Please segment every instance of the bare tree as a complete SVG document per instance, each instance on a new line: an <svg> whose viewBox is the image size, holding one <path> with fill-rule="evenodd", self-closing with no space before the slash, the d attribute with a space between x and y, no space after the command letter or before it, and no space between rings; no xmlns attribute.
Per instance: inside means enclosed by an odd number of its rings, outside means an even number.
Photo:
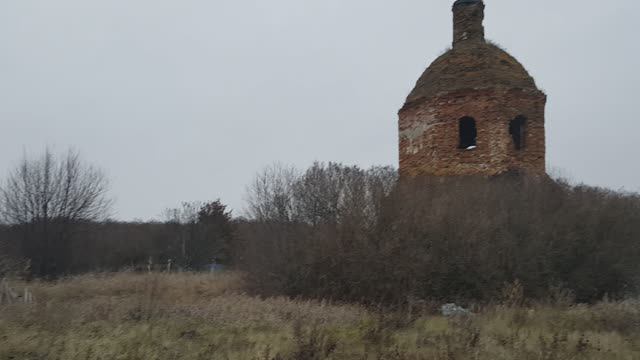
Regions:
<svg viewBox="0 0 640 360"><path fill-rule="evenodd" d="M65 271L70 255L69 241L79 225L106 219L111 205L111 199L107 196L108 180L102 171L83 162L77 152L69 150L64 156L57 156L47 149L41 157L34 159L25 157L10 173L0 191L0 216L9 224L20 229L22 234L21 246L23 255L31 260L34 274L38 276L54 276Z"/></svg>
<svg viewBox="0 0 640 360"><path fill-rule="evenodd" d="M392 167L374 167L368 170L361 169L355 166L346 166L341 164L316 162L302 174L297 169L276 164L269 167L258 174L253 183L247 188L248 216L252 220L281 222L294 221L314 225L334 223L357 222L364 226L372 226L380 211L382 199L391 192L397 182L397 172Z"/></svg>
<svg viewBox="0 0 640 360"><path fill-rule="evenodd" d="M250 218L258 220L268 220L284 222L292 220L293 212L293 188L299 177L298 170L293 167L287 166L280 164L275 164L266 168L256 176L255 180L247 189L247 195L246 199L248 204L247 214Z"/></svg>
<svg viewBox="0 0 640 360"><path fill-rule="evenodd" d="M179 256L179 265L187 268L190 264L190 257L187 250L189 244L195 241L198 219L198 212L202 205L200 202L183 202L181 208L170 208L164 210L162 216L169 232L175 237L175 241L180 245L179 253L172 251L174 257Z"/></svg>

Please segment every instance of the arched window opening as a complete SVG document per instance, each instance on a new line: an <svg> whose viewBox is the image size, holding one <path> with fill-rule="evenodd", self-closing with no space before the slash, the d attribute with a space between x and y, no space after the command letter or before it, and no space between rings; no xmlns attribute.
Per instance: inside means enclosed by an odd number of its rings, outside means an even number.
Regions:
<svg viewBox="0 0 640 360"><path fill-rule="evenodd" d="M519 116L514 119L510 121L509 128L509 132L511 136L516 150L520 150L525 147L526 129L526 118L523 116Z"/></svg>
<svg viewBox="0 0 640 360"><path fill-rule="evenodd" d="M469 117L464 117L459 120L459 149L474 150L477 146L477 133L476 122L473 118Z"/></svg>

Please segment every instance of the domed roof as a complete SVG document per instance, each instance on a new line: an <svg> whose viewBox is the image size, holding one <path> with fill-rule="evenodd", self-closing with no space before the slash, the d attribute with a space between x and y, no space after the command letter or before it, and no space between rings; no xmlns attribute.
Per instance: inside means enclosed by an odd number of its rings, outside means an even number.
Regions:
<svg viewBox="0 0 640 360"><path fill-rule="evenodd" d="M457 0L454 2L454 6L472 4L476 4L483 3L483 0Z"/></svg>
<svg viewBox="0 0 640 360"><path fill-rule="evenodd" d="M419 100L460 90L470 89L508 88L537 90L536 83L526 70L516 59L494 44L484 42L471 46L465 46L455 47L439 57L427 68L408 97L405 106Z"/></svg>

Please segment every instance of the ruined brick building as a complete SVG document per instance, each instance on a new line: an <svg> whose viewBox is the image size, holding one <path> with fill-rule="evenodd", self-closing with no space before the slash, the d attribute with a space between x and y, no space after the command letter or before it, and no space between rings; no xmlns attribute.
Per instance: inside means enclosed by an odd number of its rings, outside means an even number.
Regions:
<svg viewBox="0 0 640 360"><path fill-rule="evenodd" d="M517 60L495 45L485 40L483 23L485 6L482 0L457 0L453 6L454 37L452 49L435 60L422 75L399 112L400 172L402 176L428 175L445 176L468 175L495 175L512 171L529 174L545 174L545 113L546 95L536 87L534 80Z"/></svg>

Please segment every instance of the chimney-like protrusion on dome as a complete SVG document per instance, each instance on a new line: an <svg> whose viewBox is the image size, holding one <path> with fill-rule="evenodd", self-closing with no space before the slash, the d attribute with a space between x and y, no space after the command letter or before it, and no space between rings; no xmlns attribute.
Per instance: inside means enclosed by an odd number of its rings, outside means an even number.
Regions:
<svg viewBox="0 0 640 360"><path fill-rule="evenodd" d="M453 44L454 48L466 44L482 43L485 41L483 24L484 16L484 10L485 6L482 0L457 0L453 6L454 37Z"/></svg>

